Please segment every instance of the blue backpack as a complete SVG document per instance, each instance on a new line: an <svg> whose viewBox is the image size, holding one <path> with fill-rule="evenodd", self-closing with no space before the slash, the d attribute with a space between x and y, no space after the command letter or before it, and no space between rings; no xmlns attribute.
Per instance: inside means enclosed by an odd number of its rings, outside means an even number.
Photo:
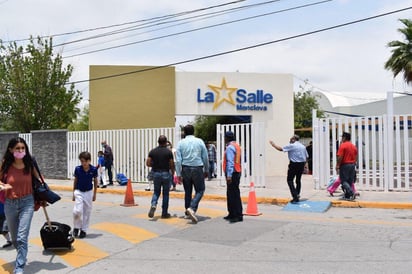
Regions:
<svg viewBox="0 0 412 274"><path fill-rule="evenodd" d="M117 182L121 185L127 185L128 181L128 179L125 174L121 173L117 173L116 178Z"/></svg>

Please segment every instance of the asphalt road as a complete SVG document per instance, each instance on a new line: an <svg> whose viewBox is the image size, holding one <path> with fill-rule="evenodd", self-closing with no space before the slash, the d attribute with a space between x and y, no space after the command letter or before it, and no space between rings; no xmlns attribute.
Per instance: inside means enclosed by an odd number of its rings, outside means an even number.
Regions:
<svg viewBox="0 0 412 274"><path fill-rule="evenodd" d="M151 197L139 197L134 201L140 205L129 207L120 206L124 200L124 196L105 193L99 193L97 200L94 204L90 229L85 239L76 239L72 250L44 251L41 244L39 231L45 219L42 211L36 212L32 224L28 260L25 273L199 273L410 273L412 268L411 252L412 248L412 211L403 209L345 208L333 207L323 213L284 211L282 206L263 204L257 205L261 216L245 216L244 222L231 224L221 218L227 215L225 201L202 201L198 212L199 224L193 224L184 217L183 199L171 199L170 206L171 219L160 219L160 203L153 219L147 217ZM69 192L59 192L64 196L62 200L47 209L52 220L66 223L72 226L72 202ZM0 273L11 273L16 253L12 248L0 250Z"/></svg>

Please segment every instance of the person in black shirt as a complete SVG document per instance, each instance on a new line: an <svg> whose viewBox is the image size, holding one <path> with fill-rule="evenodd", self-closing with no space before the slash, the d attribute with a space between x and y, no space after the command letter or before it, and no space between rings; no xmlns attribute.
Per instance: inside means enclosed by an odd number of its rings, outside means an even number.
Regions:
<svg viewBox="0 0 412 274"><path fill-rule="evenodd" d="M162 213L161 218L170 218L171 216L168 212L169 196L170 186L170 182L175 171L174 161L173 158L173 154L171 150L167 148L167 138L163 135L159 135L158 142L159 146L155 148L150 151L146 160L146 164L148 167L152 167L153 177L154 191L152 196L151 205L148 215L149 218L153 218L160 195L161 189L163 198L162 203Z"/></svg>

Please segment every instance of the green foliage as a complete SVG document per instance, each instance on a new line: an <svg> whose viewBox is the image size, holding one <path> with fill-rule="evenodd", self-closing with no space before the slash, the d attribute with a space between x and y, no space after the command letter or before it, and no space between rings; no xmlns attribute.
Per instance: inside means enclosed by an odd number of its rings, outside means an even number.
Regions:
<svg viewBox="0 0 412 274"><path fill-rule="evenodd" d="M80 91L75 90L75 85L65 86L72 74L73 68L71 65L63 66L63 61L60 54L54 56L53 51L52 39L46 40L42 40L39 36L36 41L32 36L25 48L18 46L15 41L6 46L0 43L0 121L3 130L10 130L24 132L30 132L31 130L48 129L63 129L68 127L70 123L74 120L79 112L77 106L81 99Z"/></svg>
<svg viewBox="0 0 412 274"><path fill-rule="evenodd" d="M403 74L404 81L408 84L412 84L412 20L404 19L398 20L403 23L405 27L397 30L404 35L404 42L400 41L392 41L387 44L387 46L392 48L392 54L384 66L386 70L391 70L395 78L399 73Z"/></svg>
<svg viewBox="0 0 412 274"><path fill-rule="evenodd" d="M324 114L322 110L319 109L319 104L317 101L315 96L313 96L311 91L298 91L294 96L294 125L295 129L312 127L312 110L315 109L317 110L317 116L322 118Z"/></svg>
<svg viewBox="0 0 412 274"><path fill-rule="evenodd" d="M87 104L82 110L77 120L71 124L69 125L68 130L71 131L88 131L89 129L89 107Z"/></svg>
<svg viewBox="0 0 412 274"><path fill-rule="evenodd" d="M294 94L294 124L295 132L302 137L312 137L312 131L307 129L312 129L312 111L314 108L317 112L317 117L324 117L324 112L319 108L319 104L315 97L312 93L312 89L307 89L307 85L308 81L306 80L304 86L300 86L301 90Z"/></svg>
<svg viewBox="0 0 412 274"><path fill-rule="evenodd" d="M239 117L237 116L196 116L194 127L195 127L195 135L205 141L216 141L216 125L219 124L231 124L240 123L239 121Z"/></svg>

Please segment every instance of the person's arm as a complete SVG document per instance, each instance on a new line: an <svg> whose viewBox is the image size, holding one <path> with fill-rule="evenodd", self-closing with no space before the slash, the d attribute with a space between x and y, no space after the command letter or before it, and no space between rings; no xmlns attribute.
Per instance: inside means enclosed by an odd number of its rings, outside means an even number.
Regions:
<svg viewBox="0 0 412 274"><path fill-rule="evenodd" d="M93 179L93 185L94 183L93 190L93 201L97 200L96 199L96 196L98 183L97 172L96 175Z"/></svg>
<svg viewBox="0 0 412 274"><path fill-rule="evenodd" d="M77 186L78 179L79 178L75 177L73 183L73 192L72 201L75 201L74 191L76 190Z"/></svg>
<svg viewBox="0 0 412 274"><path fill-rule="evenodd" d="M181 173L182 163L182 159L180 147L178 144L178 148L176 150L176 163L175 170L176 174L179 178L180 183L181 181Z"/></svg>
<svg viewBox="0 0 412 274"><path fill-rule="evenodd" d="M208 174L209 166L208 152L205 145L203 141L201 141L201 147L202 151L201 154L203 165L205 178Z"/></svg>
<svg viewBox="0 0 412 274"><path fill-rule="evenodd" d="M268 142L271 144L272 148L273 147L279 151L283 151L283 148L281 146L277 145L276 145L272 140Z"/></svg>
<svg viewBox="0 0 412 274"><path fill-rule="evenodd" d="M175 166L173 158L169 160L169 167L171 171L172 176L175 172Z"/></svg>
<svg viewBox="0 0 412 274"><path fill-rule="evenodd" d="M146 160L146 166L148 167L152 167L152 160L150 156L148 156Z"/></svg>
<svg viewBox="0 0 412 274"><path fill-rule="evenodd" d="M234 171L234 164L235 154L236 150L234 146L230 145L228 145L226 151L225 150L226 156L226 169L225 173L226 177L226 181L228 184L232 182L232 175Z"/></svg>

